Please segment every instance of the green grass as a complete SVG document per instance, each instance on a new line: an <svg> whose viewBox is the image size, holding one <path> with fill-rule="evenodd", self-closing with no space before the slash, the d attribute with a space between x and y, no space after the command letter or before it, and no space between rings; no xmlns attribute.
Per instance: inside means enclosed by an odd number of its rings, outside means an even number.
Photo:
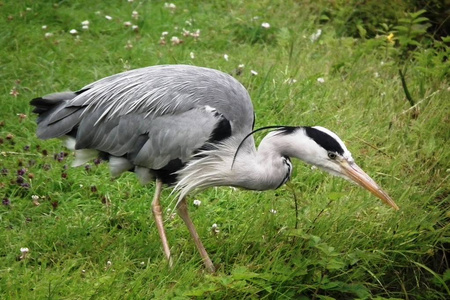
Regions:
<svg viewBox="0 0 450 300"><path fill-rule="evenodd" d="M446 299L449 295L448 255L449 251L449 129L450 94L448 76L437 72L431 60L411 60L406 79L420 111L413 116L404 95L396 64L377 40L360 40L337 36L332 24L319 26L308 5L292 1L178 1L173 13L159 1L118 1L4 1L0 3L0 90L0 195L5 203L0 208L0 299L132 299L255 298L278 299ZM153 186L141 187L131 173L112 181L106 164L90 164L90 168L68 168L74 156L70 153L59 162L53 156L65 150L58 141L40 141L35 136L35 116L31 114L30 99L57 91L78 89L96 79L132 68L177 63L206 66L234 74L239 64L246 65L238 79L249 89L257 114L257 127L276 124L297 125L322 125L338 133L344 140L358 163L386 189L402 209L396 213L367 192L342 180L311 169L297 161L291 186L263 193L220 188L208 190L193 196L203 202L198 208L190 204L191 216L218 271L212 276L205 272L199 256L181 219L166 211L166 227L176 265L171 269L166 265L150 209ZM192 31L200 29L200 39L182 36L182 28ZM29 187L19 186L17 171L25 168L24 181ZM292 189L300 205L297 229ZM314 44L308 38L320 27L324 32ZM139 25L139 33L122 25L127 20ZM171 207L170 189L164 191L164 205ZM169 31L166 45L159 45L162 31ZM174 46L169 39L176 35L185 42ZM28 247L30 251L25 259L21 259L20 247ZM85 20L90 20L89 30L83 31L80 24ZM415 53L427 57L427 50L419 47ZM210 228L216 222L221 232L214 234ZM131 18L132 10L140 12L138 21ZM32 195L38 195L40 205L33 205ZM270 29L262 30L261 22L270 22ZM72 29L78 29L79 39L68 32ZM20 93L15 97L10 94L13 88ZM44 38L46 32L53 33L52 37ZM321 84L317 80L320 76L326 80Z"/></svg>

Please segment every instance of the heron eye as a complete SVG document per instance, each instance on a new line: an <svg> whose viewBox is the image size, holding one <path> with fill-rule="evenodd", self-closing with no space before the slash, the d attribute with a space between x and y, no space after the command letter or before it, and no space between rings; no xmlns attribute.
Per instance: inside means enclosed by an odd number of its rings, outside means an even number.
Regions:
<svg viewBox="0 0 450 300"><path fill-rule="evenodd" d="M332 152L328 152L328 157L333 160L336 159L337 156L336 153Z"/></svg>

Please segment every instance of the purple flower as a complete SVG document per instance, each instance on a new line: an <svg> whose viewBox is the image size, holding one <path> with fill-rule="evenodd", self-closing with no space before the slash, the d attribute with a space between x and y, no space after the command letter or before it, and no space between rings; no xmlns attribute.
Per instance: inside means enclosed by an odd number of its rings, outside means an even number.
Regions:
<svg viewBox="0 0 450 300"><path fill-rule="evenodd" d="M59 162L63 161L64 159L68 154L64 152L59 152L61 153L55 153L54 155L54 159L58 161Z"/></svg>
<svg viewBox="0 0 450 300"><path fill-rule="evenodd" d="M31 187L30 184L25 182L25 183L20 184L21 187L25 189L29 189Z"/></svg>
<svg viewBox="0 0 450 300"><path fill-rule="evenodd" d="M10 199L6 197L4 197L2 201L2 204L6 206L9 206L11 203Z"/></svg>
<svg viewBox="0 0 450 300"><path fill-rule="evenodd" d="M19 169L17 172L17 175L22 176L26 173L26 169L25 168L21 168L23 169Z"/></svg>
<svg viewBox="0 0 450 300"><path fill-rule="evenodd" d="M24 180L23 176L17 176L16 182L17 184L21 184L24 183Z"/></svg>

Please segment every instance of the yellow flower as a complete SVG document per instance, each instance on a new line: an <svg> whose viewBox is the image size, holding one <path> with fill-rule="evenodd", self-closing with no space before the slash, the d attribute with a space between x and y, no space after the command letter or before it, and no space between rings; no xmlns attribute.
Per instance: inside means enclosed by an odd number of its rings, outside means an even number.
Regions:
<svg viewBox="0 0 450 300"><path fill-rule="evenodd" d="M395 34L391 33L387 36L388 43L389 42L393 44L395 43L394 39L394 35Z"/></svg>

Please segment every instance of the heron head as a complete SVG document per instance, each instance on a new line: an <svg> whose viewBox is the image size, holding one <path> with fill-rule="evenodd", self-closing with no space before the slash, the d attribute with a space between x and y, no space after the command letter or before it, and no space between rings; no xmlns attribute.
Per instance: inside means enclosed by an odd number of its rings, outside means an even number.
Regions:
<svg viewBox="0 0 450 300"><path fill-rule="evenodd" d="M385 191L368 175L356 164L350 153L340 138L336 134L329 130L319 126L313 127L303 127L305 135L310 139L308 146L307 154L302 158L307 162L333 175L339 176L353 182L369 191L388 205L396 210L400 209Z"/></svg>

